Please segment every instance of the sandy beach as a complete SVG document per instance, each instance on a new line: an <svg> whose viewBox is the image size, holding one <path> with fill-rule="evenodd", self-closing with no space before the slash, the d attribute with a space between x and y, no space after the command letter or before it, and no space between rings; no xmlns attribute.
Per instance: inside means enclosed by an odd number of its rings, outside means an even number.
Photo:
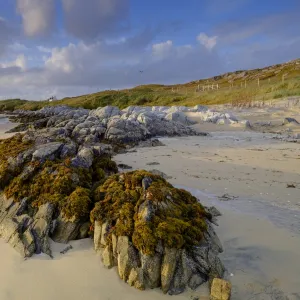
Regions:
<svg viewBox="0 0 300 300"><path fill-rule="evenodd" d="M166 146L132 149L127 153L118 155L113 159L118 163L126 164L135 169L158 170L165 173L173 185L187 189L206 205L214 205L224 214L219 219L219 226L215 228L225 250L221 257L227 269L226 276L233 284L232 300L249 299L267 300L278 299L286 299L293 300L300 299L300 266L298 262L300 258L300 144L283 142L273 139L273 134L249 131L236 127L200 123L193 126L199 130L209 132L210 136L166 138L160 139ZM116 268L109 270L105 269L93 250L92 239L71 242L73 249L65 254L60 254L65 245L52 243L54 260L44 255L36 255L31 259L25 261L8 245L0 241L0 262L2 270L0 277L0 299L6 300L17 299L68 299L77 300L85 298L106 300L131 299L166 299L170 297L157 290L149 290L141 292L130 287L119 279L116 273ZM173 298L180 300L195 299L209 299L208 285L203 285L201 289L194 292L186 292ZM1 124L2 133L8 128L11 124ZM296 188L287 188L287 184L294 184Z"/></svg>
<svg viewBox="0 0 300 300"><path fill-rule="evenodd" d="M165 173L168 179L173 185L187 189L200 199L203 204L216 206L223 214L216 230L224 246L225 252L221 255L228 271L227 276L233 285L233 292L232 299L300 299L300 265L294 262L299 261L300 241L300 144L283 142L273 139L274 134L253 131L225 125L219 126L200 122L193 127L211 134L207 137L187 137L159 139L166 145L161 147L147 148L140 148L133 152L115 156L117 163L124 163L135 169L158 170ZM281 123L277 120L274 127L283 130ZM258 121L263 117L255 116ZM287 188L293 184L296 188Z"/></svg>
<svg viewBox="0 0 300 300"><path fill-rule="evenodd" d="M14 133L4 133L7 131L17 126L17 124L9 122L8 118L4 115L1 115L0 113L0 139L8 138L14 135Z"/></svg>

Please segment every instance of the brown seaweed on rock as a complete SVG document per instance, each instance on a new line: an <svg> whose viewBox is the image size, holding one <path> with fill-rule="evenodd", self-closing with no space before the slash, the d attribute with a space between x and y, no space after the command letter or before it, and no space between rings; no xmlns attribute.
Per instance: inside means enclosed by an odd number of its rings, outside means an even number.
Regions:
<svg viewBox="0 0 300 300"><path fill-rule="evenodd" d="M118 236L128 236L138 250L145 254L152 255L159 241L161 241L165 247L174 248L187 248L199 244L206 229L205 219L211 216L198 201L198 200L185 190L175 188L161 177L145 171L135 171L112 176L101 186L95 192L95 199L100 200L96 204L94 209L91 213L91 219L92 223L96 220L101 222L110 224L111 228L110 234L115 234ZM148 179L149 183L148 188L142 187Z"/></svg>
<svg viewBox="0 0 300 300"><path fill-rule="evenodd" d="M101 252L103 264L109 268L117 265L120 278L129 284L139 289L162 287L164 293L177 294L182 292L188 287L194 289L204 282L210 279L223 276L224 268L217 254L222 251L221 245L210 223L212 216L199 202L195 197L185 190L175 188L162 177L143 170L113 175L94 191L95 207L91 213L91 221L94 226L94 238L95 250Z"/></svg>

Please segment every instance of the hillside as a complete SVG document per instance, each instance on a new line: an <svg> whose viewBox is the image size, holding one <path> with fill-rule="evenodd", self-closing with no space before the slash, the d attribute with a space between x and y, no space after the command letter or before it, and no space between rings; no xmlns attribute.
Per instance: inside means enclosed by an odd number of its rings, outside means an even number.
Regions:
<svg viewBox="0 0 300 300"><path fill-rule="evenodd" d="M69 105L75 107L82 107L91 109L102 106L113 105L124 108L130 105L181 105L192 106L198 104L208 105L221 104L246 105L255 101L262 101L287 97L289 96L300 95L300 59L284 63L271 66L260 69L246 70L242 70L228 73L210 78L192 81L188 83L173 85L161 85L155 84L139 86L131 89L104 91L92 94L63 99L55 102L41 101L28 101L16 99L10 100L0 101L0 111L18 109L25 109L36 110L48 105Z"/></svg>

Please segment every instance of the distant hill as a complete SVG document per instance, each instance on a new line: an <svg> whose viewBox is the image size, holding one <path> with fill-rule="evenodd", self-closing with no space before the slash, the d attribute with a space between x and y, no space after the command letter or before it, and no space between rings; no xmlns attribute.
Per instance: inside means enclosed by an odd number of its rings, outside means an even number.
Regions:
<svg viewBox="0 0 300 300"><path fill-rule="evenodd" d="M174 85L166 85L154 84L138 86L131 89L106 91L85 95L75 97L65 98L61 100L51 102L47 101L29 101L16 99L0 101L0 111L18 109L25 109L36 110L48 105L69 105L75 107L82 107L92 109L108 105L113 105L124 108L130 105L183 105L192 106L198 104L207 105L233 103L231 104L246 103L254 101L263 101L297 95L300 95L300 59L263 68L250 70L241 70L220 75L209 78L197 80L186 83Z"/></svg>

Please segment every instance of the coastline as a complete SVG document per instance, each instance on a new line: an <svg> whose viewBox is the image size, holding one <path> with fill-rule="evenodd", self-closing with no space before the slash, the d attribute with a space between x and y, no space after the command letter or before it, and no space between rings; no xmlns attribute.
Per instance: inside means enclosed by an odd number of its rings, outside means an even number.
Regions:
<svg viewBox="0 0 300 300"><path fill-rule="evenodd" d="M299 228L299 186L294 189L286 189L286 183L300 183L299 173L298 144L288 143L272 139L272 134L247 131L225 125L220 127L213 124L198 124L193 127L211 133L210 137L196 136L190 137L163 138L159 139L167 146L133 149L126 153L112 157L115 162L129 165L135 169L158 169L169 176L168 181L175 186L181 186L198 196L203 203L216 206L224 215L219 219L219 226L215 228L226 251L220 256L228 269L228 275L233 284L232 300L246 299L258 294L261 299L267 299L271 293L294 300L299 296L299 277L300 269L294 263L299 259L300 247L299 233L292 230ZM92 239L69 242L74 248L62 256L59 252L66 245L51 244L54 248L54 260L49 259L46 255L35 255L32 259L24 261L7 245L0 241L1 257L0 262L7 277L0 282L1 299L7 300L12 298L36 299L71 298L75 300L84 298L99 299L100 294L106 299L141 299L164 299L168 297L158 290L148 290L141 292L130 287L119 279L115 269L108 270L103 267L92 246ZM203 285L195 292L187 292L175 297L179 300L191 299L195 296L208 299L208 285ZM221 202L217 197L227 193L237 198ZM20 294L13 287L11 282L22 286ZM39 277L39 289L33 280ZM30 297L24 298L23 292ZM55 289L49 285L50 280ZM284 209L284 215L279 209ZM154 162L157 164L147 165Z"/></svg>

